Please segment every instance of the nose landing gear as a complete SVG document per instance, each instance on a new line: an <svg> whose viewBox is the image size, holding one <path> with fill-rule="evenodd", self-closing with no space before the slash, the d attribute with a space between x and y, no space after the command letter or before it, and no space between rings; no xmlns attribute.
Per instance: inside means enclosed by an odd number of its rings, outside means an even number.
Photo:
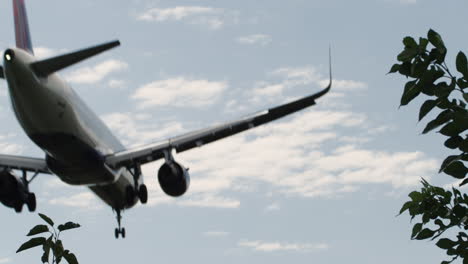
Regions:
<svg viewBox="0 0 468 264"><path fill-rule="evenodd" d="M122 239L123 238L125 238L126 234L125 228L121 227L121 221L122 217L121 214L121 210L119 209L116 210L117 216L118 228L115 228L115 238L118 239L121 234Z"/></svg>

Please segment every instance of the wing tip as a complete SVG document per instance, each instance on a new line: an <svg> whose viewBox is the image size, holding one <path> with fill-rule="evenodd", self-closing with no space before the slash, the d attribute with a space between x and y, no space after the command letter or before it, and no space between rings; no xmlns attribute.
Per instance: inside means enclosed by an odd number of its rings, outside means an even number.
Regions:
<svg viewBox="0 0 468 264"><path fill-rule="evenodd" d="M321 91L315 94L315 98L317 98L321 97L327 93L331 90L333 80L332 73L332 63L331 48L331 44L329 47L329 84Z"/></svg>

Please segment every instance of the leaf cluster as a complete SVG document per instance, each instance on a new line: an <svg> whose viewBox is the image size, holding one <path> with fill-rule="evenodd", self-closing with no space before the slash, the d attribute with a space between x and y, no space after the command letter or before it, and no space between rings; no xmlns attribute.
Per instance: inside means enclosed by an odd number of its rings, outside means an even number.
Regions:
<svg viewBox="0 0 468 264"><path fill-rule="evenodd" d="M423 188L419 191L414 191L409 194L411 200L405 203L399 212L401 214L408 210L412 220L417 216L421 216L421 222L414 225L412 231L411 238L417 240L422 240L429 239L434 240L438 238L448 230L453 227L457 227L466 230L468 229L468 195L462 193L453 187L451 191L442 188L430 185L427 181L422 180ZM439 239L436 245L440 248L446 250L447 255L453 258L449 261L443 261L442 264L446 264L451 263L459 258L465 259L463 263L468 263L468 235L463 232L459 232L455 240L444 238ZM437 228L430 228L427 226L437 226Z"/></svg>
<svg viewBox="0 0 468 264"><path fill-rule="evenodd" d="M405 86L401 99L400 106L406 105L422 93L430 97L421 106L419 113L419 121L436 108L439 112L436 118L428 122L422 133L425 134L441 126L439 133L447 137L444 145L448 148L461 151L459 154L447 157L442 164L439 172L443 172L457 179L463 179L461 186L468 183L467 173L468 169L465 164L468 159L468 137L465 133L468 128L468 111L466 107L468 100L468 63L466 55L460 51L456 58L456 67L460 77L451 73L445 62L447 49L440 35L432 29L428 31L427 38L419 38L418 42L413 38L408 36L403 39L404 50L396 57L399 62L393 65L389 73L398 73L409 78Z"/></svg>
<svg viewBox="0 0 468 264"><path fill-rule="evenodd" d="M42 246L43 252L41 259L42 263L58 264L64 259L70 264L78 264L76 256L69 250L65 249L61 240L60 241L60 236L61 232L81 227L78 223L68 222L64 224L58 225L57 230L54 226L54 221L47 216L43 214L39 213L39 217L40 217L45 221L47 225L41 224L37 225L30 230L27 236L46 235L45 237L35 237L24 243L20 246L16 253L33 248L37 247Z"/></svg>
<svg viewBox="0 0 468 264"><path fill-rule="evenodd" d="M460 187L468 183L466 161L468 161L468 136L465 132L468 128L468 111L466 107L468 102L468 60L465 54L460 51L456 57L456 64L457 74L453 74L447 66L446 61L447 49L441 35L431 29L428 33L426 38L420 37L418 41L411 37L404 37L403 42L404 48L397 57L398 62L391 67L390 73L399 73L407 78L399 106L405 106L418 96L423 94L429 97L420 107L419 116L419 122L432 111L438 111L436 118L427 123L422 133L425 134L440 127L439 133L447 137L444 146L450 149L459 150L459 154L447 156L442 163L439 171L461 180ZM452 260L442 262L442 264L450 263L460 257L468 264L468 236L463 230L467 230L468 211L467 207L468 199L466 194L462 195L458 189L454 188L449 192L442 188L429 185L424 179L422 191L415 191L409 194L411 200L403 205L400 214L408 210L413 220L417 216L421 216L421 222L414 225L411 238L418 240L439 238L445 231L451 228L459 228L461 232L458 233L456 241L444 237L437 242L437 246L445 250L449 256L453 256ZM439 227L435 230L427 228L428 223Z"/></svg>

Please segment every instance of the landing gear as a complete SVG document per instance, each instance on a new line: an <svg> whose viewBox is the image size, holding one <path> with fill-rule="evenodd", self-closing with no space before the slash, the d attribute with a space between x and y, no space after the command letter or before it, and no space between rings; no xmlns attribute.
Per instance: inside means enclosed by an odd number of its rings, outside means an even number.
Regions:
<svg viewBox="0 0 468 264"><path fill-rule="evenodd" d="M18 200L14 207L15 211L19 214L21 212L24 204L26 204L27 208L28 208L29 212L33 212L36 210L37 204L36 198L35 194L29 191L29 185L35 178L38 174L38 172L34 173L34 175L28 181L27 175L27 171L23 170L23 174L21 178L24 189L23 198L20 200Z"/></svg>
<svg viewBox="0 0 468 264"><path fill-rule="evenodd" d="M34 193L29 193L27 199L26 204L28 208L28 209L30 212L34 212L36 209L37 204L36 201L36 197Z"/></svg>
<svg viewBox="0 0 468 264"><path fill-rule="evenodd" d="M139 198L142 204L146 204L148 200L148 192L147 188L145 184L141 184L139 188L138 195Z"/></svg>
<svg viewBox="0 0 468 264"><path fill-rule="evenodd" d="M122 236L120 237L125 238L126 234L125 228L121 227L121 219L122 219L121 215L121 211L118 209L115 211L117 212L117 216L118 228L115 228L115 238L118 239L120 235Z"/></svg>
<svg viewBox="0 0 468 264"><path fill-rule="evenodd" d="M135 196L135 192L133 186L130 185L126 187L126 199L127 205L133 205L134 203Z"/></svg>
<svg viewBox="0 0 468 264"><path fill-rule="evenodd" d="M133 168L129 169L130 172L134 178L134 184L135 188L128 186L126 191L127 199L128 204L132 204L135 196L136 195L139 199L142 204L146 204L148 200L148 192L147 188L145 184L139 184L139 180L142 174L140 165L135 165Z"/></svg>
<svg viewBox="0 0 468 264"><path fill-rule="evenodd" d="M18 203L17 201L14 207L16 213L21 213L22 211L23 206L23 202L22 201L18 201Z"/></svg>

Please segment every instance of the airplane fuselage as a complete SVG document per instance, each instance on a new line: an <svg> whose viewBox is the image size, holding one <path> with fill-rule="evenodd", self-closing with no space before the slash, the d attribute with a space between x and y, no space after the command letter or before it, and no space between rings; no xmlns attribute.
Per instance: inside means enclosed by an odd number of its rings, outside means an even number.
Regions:
<svg viewBox="0 0 468 264"><path fill-rule="evenodd" d="M136 197L133 203L128 203L126 196L126 187L135 185L134 179L127 168L111 168L105 164L104 157L109 154L124 150L124 147L99 118L92 112L75 92L55 73L43 78L38 77L31 68L30 64L37 60L34 56L20 49L13 48L8 51L12 55L4 57L4 69L9 91L12 107L18 121L30 139L46 153L46 159L49 169L63 181L72 185L86 185L105 202L115 209L124 209L134 206L137 201Z"/></svg>

